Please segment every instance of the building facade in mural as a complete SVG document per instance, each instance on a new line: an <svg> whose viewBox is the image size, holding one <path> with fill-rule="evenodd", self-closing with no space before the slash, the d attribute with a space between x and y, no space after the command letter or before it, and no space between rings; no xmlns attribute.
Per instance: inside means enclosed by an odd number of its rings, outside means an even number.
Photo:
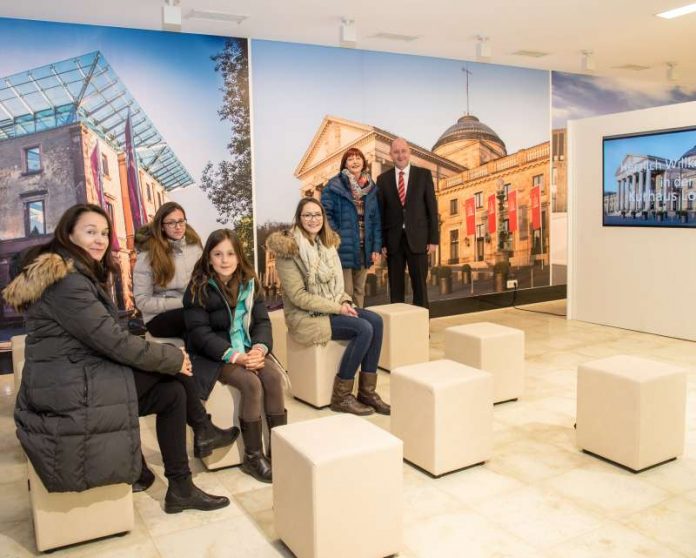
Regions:
<svg viewBox="0 0 696 558"><path fill-rule="evenodd" d="M132 310L131 269L134 259L133 233L139 225L152 218L158 207L167 200L167 191L193 183L192 178L100 52L94 52L9 76L0 79L0 290L7 284L13 259L21 250L49 241L64 210L77 203L93 203L103 206L114 223L114 251L122 272L114 281L114 298L121 310ZM21 317L8 307L0 307L0 324L8 326L21 324Z"/></svg>
<svg viewBox="0 0 696 558"><path fill-rule="evenodd" d="M551 195L550 142L545 142L508 155L504 142L495 131L473 115L465 114L442 134L431 150L410 143L413 164L430 169L433 175L440 218L440 246L429 262L437 271L433 274L433 285L438 281L437 273L463 283L465 274L470 287L464 294L498 290L492 278L496 262L504 260L523 286L536 286L548 284L548 218ZM300 182L299 194L318 197L329 179L338 173L341 156L348 148L357 147L366 155L373 178L393 166L389 155L390 144L397 135L373 126L330 116L326 116L294 172ZM368 282L368 296L386 288L386 274L383 265L371 270L376 277ZM267 256L266 265L269 286L277 286L272 261ZM471 276L482 281L476 291L471 280ZM445 284L442 295L450 290ZM564 158L557 161L564 166ZM446 274L439 270L449 268Z"/></svg>

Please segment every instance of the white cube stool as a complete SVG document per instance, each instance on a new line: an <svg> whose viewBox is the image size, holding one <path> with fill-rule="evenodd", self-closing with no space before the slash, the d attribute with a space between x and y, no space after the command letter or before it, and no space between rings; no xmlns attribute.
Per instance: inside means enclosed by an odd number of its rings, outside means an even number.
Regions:
<svg viewBox="0 0 696 558"><path fill-rule="evenodd" d="M475 323L447 328L444 332L444 357L475 368L489 372L493 375L493 402L498 403L516 400L522 395L524 383L524 331L488 322Z"/></svg>
<svg viewBox="0 0 696 558"><path fill-rule="evenodd" d="M579 448L616 463L635 472L672 460L683 452L685 431L686 386L686 371L676 366L634 356L619 355L584 363L578 367L577 388L577 423L576 442Z"/></svg>
<svg viewBox="0 0 696 558"><path fill-rule="evenodd" d="M11 348L15 389L15 394L18 393L21 382L22 375L25 359L25 349L26 335L12 336L10 340L11 344Z"/></svg>
<svg viewBox="0 0 696 558"><path fill-rule="evenodd" d="M402 303L372 306L367 309L379 314L383 320L384 332L383 343L379 361L379 367L389 371L399 366L429 361L429 310L421 307Z"/></svg>
<svg viewBox="0 0 696 558"><path fill-rule="evenodd" d="M240 427L239 416L241 393L236 388L217 382L205 403L206 410L211 416L212 421L216 426L225 429L235 426ZM239 465L243 462L244 447L241 436L230 446L214 449L212 455L200 459L208 470L214 470Z"/></svg>
<svg viewBox="0 0 696 558"><path fill-rule="evenodd" d="M65 492L49 493L46 489L28 460L28 474L35 536L37 548L41 552L72 544L130 531L134 524L133 500L131 485L123 483L94 488L81 492Z"/></svg>
<svg viewBox="0 0 696 558"><path fill-rule="evenodd" d="M295 341L288 332L287 339L287 370L290 381L293 396L297 399L318 408L330 405L334 379L338 371L339 365L348 341L330 341L325 345L303 345Z"/></svg>
<svg viewBox="0 0 696 558"><path fill-rule="evenodd" d="M280 363L283 368L287 370L287 342L286 338L287 334L287 329L283 309L269 312L269 317L271 321L273 344L273 354Z"/></svg>
<svg viewBox="0 0 696 558"><path fill-rule="evenodd" d="M424 363L400 367L393 370L390 384L391 402L391 432L404 442L404 455L405 459L435 476L441 475L484 462L490 458L492 450L493 384L492 374L449 360L443 359Z"/></svg>
<svg viewBox="0 0 696 558"><path fill-rule="evenodd" d="M273 428L273 503L276 533L297 557L366 558L382 557L398 553L402 543L402 442L387 432L365 420L352 415L343 414Z"/></svg>

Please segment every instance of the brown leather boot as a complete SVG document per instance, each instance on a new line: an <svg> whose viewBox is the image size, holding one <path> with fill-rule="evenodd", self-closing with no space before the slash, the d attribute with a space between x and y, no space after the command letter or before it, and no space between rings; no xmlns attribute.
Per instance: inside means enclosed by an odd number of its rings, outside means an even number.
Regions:
<svg viewBox="0 0 696 558"><path fill-rule="evenodd" d="M361 372L359 378L359 387L357 399L359 402L372 408L379 414L390 415L391 410L390 406L382 400L380 396L376 393L377 373L371 373Z"/></svg>
<svg viewBox="0 0 696 558"><path fill-rule="evenodd" d="M373 414L373 409L357 401L353 394L354 379L350 379L346 380L336 376L334 383L330 407L331 411L349 413L362 416Z"/></svg>

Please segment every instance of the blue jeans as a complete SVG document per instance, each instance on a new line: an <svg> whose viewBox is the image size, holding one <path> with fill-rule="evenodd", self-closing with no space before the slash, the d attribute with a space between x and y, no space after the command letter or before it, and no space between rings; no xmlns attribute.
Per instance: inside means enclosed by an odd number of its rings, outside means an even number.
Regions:
<svg viewBox="0 0 696 558"><path fill-rule="evenodd" d="M350 340L341 360L338 375L341 379L353 379L360 364L362 372L376 373L382 344L383 332L382 318L374 312L360 308L356 308L358 317L340 315L331 315L330 319L332 335L331 340Z"/></svg>

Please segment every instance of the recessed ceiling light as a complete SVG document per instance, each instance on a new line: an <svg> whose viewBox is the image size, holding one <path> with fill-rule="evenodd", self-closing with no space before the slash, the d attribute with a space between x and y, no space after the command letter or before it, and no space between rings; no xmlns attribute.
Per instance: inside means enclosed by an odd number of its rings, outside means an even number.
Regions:
<svg viewBox="0 0 696 558"><path fill-rule="evenodd" d="M528 50L519 50L512 53L514 55L530 57L534 58L538 58L543 57L549 55L549 53L540 51Z"/></svg>
<svg viewBox="0 0 696 558"><path fill-rule="evenodd" d="M188 19L201 19L231 22L239 24L248 18L248 16L234 14L223 12L208 10L192 9L184 16Z"/></svg>
<svg viewBox="0 0 696 558"><path fill-rule="evenodd" d="M389 40L398 41L409 42L417 39L418 36L405 35L401 34L386 32L380 32L371 36L368 38L373 38Z"/></svg>
<svg viewBox="0 0 696 558"><path fill-rule="evenodd" d="M642 71L650 68L648 66L633 64L623 64L625 65L617 66L612 67L615 69L638 71Z"/></svg>
<svg viewBox="0 0 696 558"><path fill-rule="evenodd" d="M659 17L667 19L671 19L685 15L691 13L696 12L696 3L692 3L681 7L655 14Z"/></svg>

